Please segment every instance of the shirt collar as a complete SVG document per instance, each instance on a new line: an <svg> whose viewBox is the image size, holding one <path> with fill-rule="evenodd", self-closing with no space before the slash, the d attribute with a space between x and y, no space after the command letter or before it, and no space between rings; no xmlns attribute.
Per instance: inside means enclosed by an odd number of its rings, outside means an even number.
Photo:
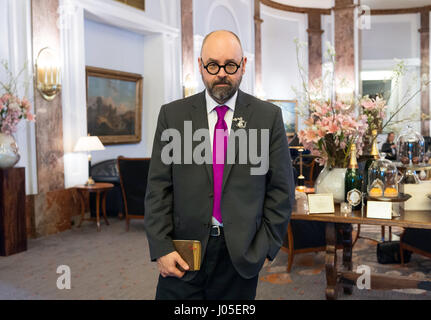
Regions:
<svg viewBox="0 0 431 320"><path fill-rule="evenodd" d="M218 103L209 95L208 90L205 90L206 103L207 107L207 112L208 114L216 107L220 105L219 103ZM227 103L222 104L227 106L233 111L235 110L235 106L238 93L238 91L237 90L233 96L226 102Z"/></svg>

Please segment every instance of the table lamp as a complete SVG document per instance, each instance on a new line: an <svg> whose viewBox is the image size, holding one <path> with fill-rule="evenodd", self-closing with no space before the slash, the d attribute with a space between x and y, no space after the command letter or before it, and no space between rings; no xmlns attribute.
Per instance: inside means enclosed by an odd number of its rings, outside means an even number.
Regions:
<svg viewBox="0 0 431 320"><path fill-rule="evenodd" d="M91 165L91 151L104 150L105 148L98 137L97 136L93 136L87 135L89 136L84 136L79 138L75 146L74 151L75 152L87 152L88 156L89 172L89 177L85 185L90 185L90 186L95 184L95 182L91 177L90 173Z"/></svg>

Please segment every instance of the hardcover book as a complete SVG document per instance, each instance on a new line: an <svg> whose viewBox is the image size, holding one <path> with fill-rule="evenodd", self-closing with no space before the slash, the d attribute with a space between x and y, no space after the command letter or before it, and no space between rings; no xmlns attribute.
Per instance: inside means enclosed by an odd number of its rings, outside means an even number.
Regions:
<svg viewBox="0 0 431 320"><path fill-rule="evenodd" d="M180 255L184 261L188 264L189 268L188 272L189 271L196 271L200 270L201 256L201 245L200 241L194 240L173 240L173 243L176 250ZM178 265L177 266L181 271L185 271Z"/></svg>

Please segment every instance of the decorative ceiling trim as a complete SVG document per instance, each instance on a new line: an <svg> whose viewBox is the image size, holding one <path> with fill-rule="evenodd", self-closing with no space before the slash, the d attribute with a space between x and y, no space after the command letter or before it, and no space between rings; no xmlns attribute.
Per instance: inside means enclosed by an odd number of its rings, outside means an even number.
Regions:
<svg viewBox="0 0 431 320"><path fill-rule="evenodd" d="M390 9L377 9L371 10L371 15L386 15L401 14L418 13L424 11L431 11L431 5L427 6L421 7L408 8Z"/></svg>
<svg viewBox="0 0 431 320"><path fill-rule="evenodd" d="M331 9L312 8L302 7L297 7L279 3L272 0L259 0L262 4L272 8L280 10L285 11L300 13L305 13L305 14L313 12L314 13L318 13L322 14L331 15Z"/></svg>
<svg viewBox="0 0 431 320"><path fill-rule="evenodd" d="M273 0L260 0L260 3L269 7L280 10L284 11L300 13L308 14L309 13L317 13L327 15L331 15L331 11L335 9L343 9L337 7L325 9L323 8L318 8L298 7L279 3ZM383 9L371 9L371 15L386 15L403 14L418 13L424 11L431 11L431 5L427 6L408 8Z"/></svg>

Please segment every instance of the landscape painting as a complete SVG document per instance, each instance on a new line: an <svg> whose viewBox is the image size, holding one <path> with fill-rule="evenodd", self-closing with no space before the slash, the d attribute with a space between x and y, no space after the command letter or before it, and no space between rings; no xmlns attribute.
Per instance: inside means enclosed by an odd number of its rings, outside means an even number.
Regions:
<svg viewBox="0 0 431 320"><path fill-rule="evenodd" d="M90 135L98 137L105 144L136 143L141 142L142 88L142 84L143 80L141 75L92 67L86 67L87 81L87 130Z"/></svg>
<svg viewBox="0 0 431 320"><path fill-rule="evenodd" d="M268 101L280 107L282 111L283 120L285 128L286 134L286 136L295 136L293 135L297 132L298 120L296 109L297 101L295 100L274 100L270 99Z"/></svg>

